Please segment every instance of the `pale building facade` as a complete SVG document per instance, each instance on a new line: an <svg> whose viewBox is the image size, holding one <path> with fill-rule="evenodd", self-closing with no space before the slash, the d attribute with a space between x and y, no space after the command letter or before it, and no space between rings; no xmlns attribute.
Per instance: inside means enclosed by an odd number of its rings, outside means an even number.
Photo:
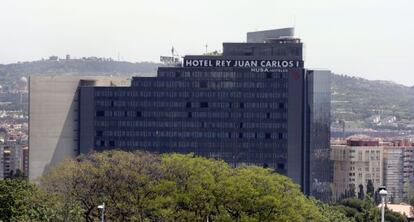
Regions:
<svg viewBox="0 0 414 222"><path fill-rule="evenodd" d="M379 145L378 141L358 141L348 140L346 144L333 144L331 147L331 160L333 161L334 169L334 177L333 181L334 191L334 198L339 199L347 191L354 189L355 193L358 193L359 189L359 185L363 185L365 193L369 179L371 180L375 189L383 184L383 161L384 149Z"/></svg>
<svg viewBox="0 0 414 222"><path fill-rule="evenodd" d="M65 159L74 157L79 154L78 146L79 140L79 99L78 92L79 86L127 86L131 83L128 77L92 76L65 76L32 76L29 80L29 176L30 180L35 179L42 175L51 167Z"/></svg>

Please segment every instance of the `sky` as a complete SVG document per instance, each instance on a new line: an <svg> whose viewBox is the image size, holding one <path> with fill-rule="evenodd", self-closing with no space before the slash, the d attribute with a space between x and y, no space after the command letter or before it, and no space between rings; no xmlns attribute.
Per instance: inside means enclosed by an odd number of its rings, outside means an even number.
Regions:
<svg viewBox="0 0 414 222"><path fill-rule="evenodd" d="M305 49L305 66L309 68L318 68L329 69L338 74L345 74L375 80L389 80L409 86L414 85L414 74L412 66L414 62L414 1L409 0L276 0L88 0L0 0L0 64L37 60L54 55L62 57L69 53L73 58L90 56L119 58L130 62L147 61L158 62L161 55L170 55L172 45L180 55L204 53L208 44L208 51L222 50L222 42L243 42L246 38L246 32L295 26L296 36L302 39Z"/></svg>

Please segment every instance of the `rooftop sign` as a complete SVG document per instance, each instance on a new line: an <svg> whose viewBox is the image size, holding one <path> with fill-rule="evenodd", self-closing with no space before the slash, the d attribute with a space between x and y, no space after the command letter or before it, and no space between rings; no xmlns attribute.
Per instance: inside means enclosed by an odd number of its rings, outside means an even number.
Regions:
<svg viewBox="0 0 414 222"><path fill-rule="evenodd" d="M184 59L183 66L186 67L227 67L250 68L298 68L302 67L302 61L294 60L239 60L217 59Z"/></svg>

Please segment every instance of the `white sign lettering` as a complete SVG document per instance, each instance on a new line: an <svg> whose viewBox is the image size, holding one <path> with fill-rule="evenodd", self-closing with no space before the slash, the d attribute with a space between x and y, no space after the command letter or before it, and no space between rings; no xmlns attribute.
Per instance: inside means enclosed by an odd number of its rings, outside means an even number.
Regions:
<svg viewBox="0 0 414 222"><path fill-rule="evenodd" d="M184 67L228 67L251 68L298 68L302 67L302 61L292 60L231 60L209 59L184 59Z"/></svg>

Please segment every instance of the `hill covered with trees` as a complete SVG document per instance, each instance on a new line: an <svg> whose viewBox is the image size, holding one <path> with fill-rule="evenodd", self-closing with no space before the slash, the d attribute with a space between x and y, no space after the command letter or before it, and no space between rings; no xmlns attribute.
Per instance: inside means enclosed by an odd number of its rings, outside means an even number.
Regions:
<svg viewBox="0 0 414 222"><path fill-rule="evenodd" d="M346 121L349 128L363 128L386 129L414 129L414 88L405 86L388 81L373 81L360 78L343 75L332 75L332 117L333 121L342 119Z"/></svg>
<svg viewBox="0 0 414 222"><path fill-rule="evenodd" d="M160 63L144 62L139 62L135 63L123 61L117 61L110 59L94 57L88 57L79 59L42 60L30 62L22 62L4 65L0 65L0 76L12 76L17 77L42 74L70 74L93 75L129 75L138 74L155 73Z"/></svg>

